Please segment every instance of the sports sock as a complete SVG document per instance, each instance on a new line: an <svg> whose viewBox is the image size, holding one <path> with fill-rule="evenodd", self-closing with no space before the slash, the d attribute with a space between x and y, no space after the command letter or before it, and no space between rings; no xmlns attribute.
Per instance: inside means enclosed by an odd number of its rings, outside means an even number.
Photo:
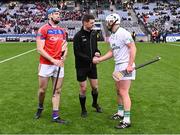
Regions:
<svg viewBox="0 0 180 135"><path fill-rule="evenodd" d="M124 117L123 122L130 123L130 111L124 111Z"/></svg>
<svg viewBox="0 0 180 135"><path fill-rule="evenodd" d="M41 103L39 103L38 109L43 109L43 104Z"/></svg>
<svg viewBox="0 0 180 135"><path fill-rule="evenodd" d="M123 116L124 116L124 109L123 105L119 104L118 105L118 115Z"/></svg>
<svg viewBox="0 0 180 135"><path fill-rule="evenodd" d="M93 105L97 105L98 92L97 89L92 89L91 93L93 100Z"/></svg>
<svg viewBox="0 0 180 135"><path fill-rule="evenodd" d="M59 116L59 110L53 110L52 115L52 117L54 120L58 118Z"/></svg>
<svg viewBox="0 0 180 135"><path fill-rule="evenodd" d="M79 95L79 98L82 111L86 111L85 102L86 104L86 96L84 95Z"/></svg>

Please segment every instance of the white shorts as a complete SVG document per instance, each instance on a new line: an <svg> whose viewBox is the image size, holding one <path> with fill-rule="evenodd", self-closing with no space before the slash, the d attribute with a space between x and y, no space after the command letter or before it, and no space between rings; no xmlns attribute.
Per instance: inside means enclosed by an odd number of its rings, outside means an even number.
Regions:
<svg viewBox="0 0 180 135"><path fill-rule="evenodd" d="M59 67L54 65L40 64L39 65L39 71L38 75L44 77L57 77L58 69ZM59 74L59 78L63 78L64 76L64 66L63 68L62 66Z"/></svg>
<svg viewBox="0 0 180 135"><path fill-rule="evenodd" d="M120 79L123 80L135 80L136 72L135 70L133 71L127 75L126 75ZM121 71L126 70L126 69L128 65L128 63L121 63L123 64L119 64L115 65L115 67L114 71ZM133 67L135 67L135 64L133 64Z"/></svg>

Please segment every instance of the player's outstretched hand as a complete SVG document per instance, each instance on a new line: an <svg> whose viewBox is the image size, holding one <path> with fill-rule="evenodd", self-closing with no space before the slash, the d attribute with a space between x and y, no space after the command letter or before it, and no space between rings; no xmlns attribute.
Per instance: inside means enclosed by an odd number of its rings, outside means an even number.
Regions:
<svg viewBox="0 0 180 135"><path fill-rule="evenodd" d="M95 57L97 56L93 57L93 63L96 64L100 63L100 61L99 57Z"/></svg>

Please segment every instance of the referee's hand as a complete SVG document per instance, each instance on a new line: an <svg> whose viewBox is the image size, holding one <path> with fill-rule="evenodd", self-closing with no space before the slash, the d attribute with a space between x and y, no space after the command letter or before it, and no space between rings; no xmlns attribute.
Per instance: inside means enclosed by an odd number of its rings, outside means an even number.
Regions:
<svg viewBox="0 0 180 135"><path fill-rule="evenodd" d="M95 56L98 57L100 57L100 53L99 52L95 52Z"/></svg>

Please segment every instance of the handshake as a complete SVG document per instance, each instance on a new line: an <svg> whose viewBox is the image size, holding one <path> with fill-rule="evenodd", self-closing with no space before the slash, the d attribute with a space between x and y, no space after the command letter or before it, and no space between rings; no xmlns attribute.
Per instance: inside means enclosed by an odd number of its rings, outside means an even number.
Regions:
<svg viewBox="0 0 180 135"><path fill-rule="evenodd" d="M99 52L95 52L95 56L94 56L92 61L95 65L96 64L100 63L100 53Z"/></svg>

